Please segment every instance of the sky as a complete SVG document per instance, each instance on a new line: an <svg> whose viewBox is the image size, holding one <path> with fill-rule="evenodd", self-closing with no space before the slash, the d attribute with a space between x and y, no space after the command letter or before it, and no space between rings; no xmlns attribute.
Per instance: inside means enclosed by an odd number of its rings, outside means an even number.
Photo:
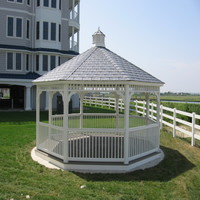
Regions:
<svg viewBox="0 0 200 200"><path fill-rule="evenodd" d="M80 7L80 53L81 53L92 47L92 34L97 31L99 27L106 36L105 41L106 48L107 48L159 79L166 84L161 88L161 92L181 92L200 93L200 0L112 0L81 0Z"/></svg>

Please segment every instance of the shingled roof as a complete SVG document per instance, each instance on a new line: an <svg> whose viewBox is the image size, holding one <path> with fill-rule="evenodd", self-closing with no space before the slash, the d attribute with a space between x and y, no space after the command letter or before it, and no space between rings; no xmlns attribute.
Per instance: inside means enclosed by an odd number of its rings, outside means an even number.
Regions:
<svg viewBox="0 0 200 200"><path fill-rule="evenodd" d="M34 82L59 81L137 81L142 82L164 84L156 78L133 64L104 47L103 45L96 45L85 52L75 57L35 80Z"/></svg>

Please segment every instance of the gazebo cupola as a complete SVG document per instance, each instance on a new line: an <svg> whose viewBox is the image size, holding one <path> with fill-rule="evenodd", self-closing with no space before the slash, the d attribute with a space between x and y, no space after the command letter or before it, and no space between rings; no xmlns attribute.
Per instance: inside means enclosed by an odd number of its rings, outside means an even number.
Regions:
<svg viewBox="0 0 200 200"><path fill-rule="evenodd" d="M100 30L100 28L97 29L99 30L92 35L93 39L93 46L96 47L105 47L105 36Z"/></svg>
<svg viewBox="0 0 200 200"><path fill-rule="evenodd" d="M154 166L162 160L163 154L160 148L160 126L159 122L160 106L160 88L163 84L163 82L131 63L111 51L105 47L105 35L99 30L93 36L93 47L59 66L34 81L37 88L36 122L37 126L36 135L36 148L35 152L37 156L42 158L65 170L80 171L80 172L121 173ZM99 102L92 100L98 97L104 99L114 98L114 102L113 109L106 113L96 108L97 112L91 112L91 105L95 106ZM40 96L47 92L49 105L48 120L43 121L40 115ZM80 109L77 113L69 112L69 102L73 94L79 94ZM137 106L134 100L138 99L138 95L143 96L145 101L145 114L141 115L137 110ZM154 109L152 114L149 113L150 95L154 95L158 110ZM61 111L57 112L52 109L58 95L62 102ZM101 106L112 107L105 101ZM135 109L130 109L131 106L135 106Z"/></svg>

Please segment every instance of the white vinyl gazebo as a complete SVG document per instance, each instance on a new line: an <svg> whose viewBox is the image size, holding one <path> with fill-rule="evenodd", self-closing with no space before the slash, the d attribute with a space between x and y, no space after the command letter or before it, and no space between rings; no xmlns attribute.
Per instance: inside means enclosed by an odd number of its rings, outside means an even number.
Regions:
<svg viewBox="0 0 200 200"><path fill-rule="evenodd" d="M33 81L37 88L37 96L36 119L37 128L36 133L36 145L35 154L39 157L63 169L82 172L101 173L122 173L155 166L163 159L163 153L160 148L160 126L159 121L160 109L160 88L164 83L106 48L104 42L105 36L99 29L93 36L93 47L56 68L39 78ZM89 113L84 111L84 102L85 96L97 94L105 94L115 96L115 112L111 113ZM131 100L136 94L141 94L145 96L146 102L146 114L141 116L136 113L130 111ZM48 121L42 121L40 115L40 97L43 92L48 92L49 101ZM80 112L76 113L69 113L69 105L70 99L74 94L78 94L80 102ZM63 109L61 113L55 113L52 109L52 104L54 97L59 94L63 103ZM153 120L150 116L149 111L149 96L154 94L157 104L157 109L154 113L157 119ZM119 100L123 102L124 108L121 113L118 107Z"/></svg>

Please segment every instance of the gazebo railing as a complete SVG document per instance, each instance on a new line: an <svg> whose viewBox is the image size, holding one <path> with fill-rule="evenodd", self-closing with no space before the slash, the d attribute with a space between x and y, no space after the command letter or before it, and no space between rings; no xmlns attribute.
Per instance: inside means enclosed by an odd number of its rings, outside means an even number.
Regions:
<svg viewBox="0 0 200 200"><path fill-rule="evenodd" d="M73 114L69 114L68 121L69 128L116 128L116 127L120 128L124 128L124 115L120 114L117 117L115 113L85 113L83 114L77 113ZM63 127L63 115L52 115L51 120L51 124L57 126Z"/></svg>
<svg viewBox="0 0 200 200"><path fill-rule="evenodd" d="M37 148L43 151L59 158L62 159L64 158L64 150L63 152L64 146L64 129L63 127L55 126L45 123L41 122L39 122L38 127L39 132L37 136Z"/></svg>
<svg viewBox="0 0 200 200"><path fill-rule="evenodd" d="M68 121L69 128L124 128L124 115L122 114L117 115L114 113L85 113L83 114L77 113L73 114L69 114ZM129 128L136 127L151 124L152 124L156 123L151 119L139 116L130 115L129 118ZM57 126L63 127L63 115L52 115L51 122L52 125ZM81 120L82 118L82 122L81 124Z"/></svg>
<svg viewBox="0 0 200 200"><path fill-rule="evenodd" d="M133 160L138 158L149 154L158 150L159 148L159 133L160 135L159 128L159 124L155 123L154 124L150 124L146 126L137 127L131 128L129 130L129 161Z"/></svg>
<svg viewBox="0 0 200 200"><path fill-rule="evenodd" d="M40 122L38 125L37 148L58 158L63 159L67 157L68 161L113 162L123 162L124 158L124 138L125 132L124 128L116 128L116 114L109 114L104 114L91 122L92 118L97 115L92 113L88 114L86 112L85 116L80 114L71 114L69 117L69 127L65 132L59 121L64 116L60 115L52 116L52 124L44 123ZM159 124L143 117L135 116L130 116L130 123L132 123L128 131L128 142L129 140L128 157L129 161L142 157L158 150L159 148ZM102 121L107 123L111 121L110 125L102 127ZM80 129L80 118L83 117L83 127ZM87 128L84 128L87 124L87 120L91 121ZM124 121L122 114L118 120L119 120L121 116L121 121ZM103 115L105 118L108 115L107 118L103 119ZM101 128L97 127L101 124ZM84 124L85 119L85 125Z"/></svg>
<svg viewBox="0 0 200 200"><path fill-rule="evenodd" d="M52 125L63 127L63 116L65 115L61 114L58 114L60 115L52 115L51 117L51 121Z"/></svg>
<svg viewBox="0 0 200 200"><path fill-rule="evenodd" d="M69 157L68 156L69 161L83 161L104 162L123 162L124 152L124 130L117 129L111 130L113 129L69 129L68 133Z"/></svg>

